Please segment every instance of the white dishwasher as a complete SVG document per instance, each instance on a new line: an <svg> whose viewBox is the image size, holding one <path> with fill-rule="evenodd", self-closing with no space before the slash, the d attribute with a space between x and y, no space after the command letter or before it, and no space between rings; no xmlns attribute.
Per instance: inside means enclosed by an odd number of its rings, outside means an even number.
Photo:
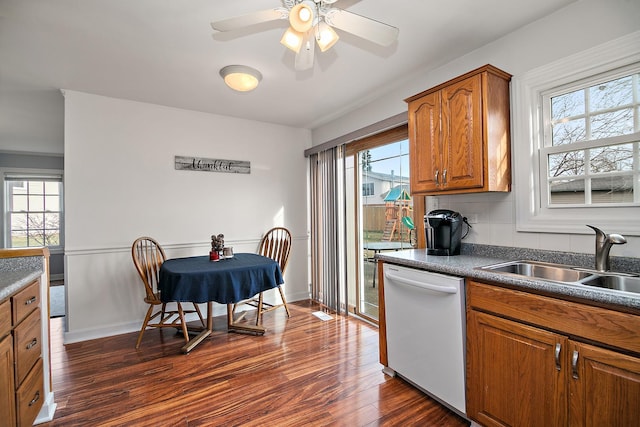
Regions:
<svg viewBox="0 0 640 427"><path fill-rule="evenodd" d="M384 372L392 376L396 373L460 414L465 416L465 312L464 279L462 278L384 263L384 297L386 326L388 367Z"/></svg>

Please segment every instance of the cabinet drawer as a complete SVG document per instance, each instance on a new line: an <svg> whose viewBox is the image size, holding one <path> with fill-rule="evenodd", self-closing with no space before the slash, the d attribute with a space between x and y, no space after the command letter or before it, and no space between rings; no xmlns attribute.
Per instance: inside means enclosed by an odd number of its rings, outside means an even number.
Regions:
<svg viewBox="0 0 640 427"><path fill-rule="evenodd" d="M41 329L40 310L38 309L32 313L21 323L14 330L14 356L16 367L16 385L21 384L35 363L41 355Z"/></svg>
<svg viewBox="0 0 640 427"><path fill-rule="evenodd" d="M40 290L39 281L37 280L17 293L11 298L12 302L12 311L13 315L12 318L14 327L19 324L21 320L25 318L30 313L40 304Z"/></svg>
<svg viewBox="0 0 640 427"><path fill-rule="evenodd" d="M11 309L10 300L6 299L0 303L0 338L4 337L4 336L9 334L11 329Z"/></svg>
<svg viewBox="0 0 640 427"><path fill-rule="evenodd" d="M18 426L32 426L34 421L38 414L43 404L44 396L43 367L42 359L40 357L34 367L29 373L22 385L18 389L16 393L17 404Z"/></svg>

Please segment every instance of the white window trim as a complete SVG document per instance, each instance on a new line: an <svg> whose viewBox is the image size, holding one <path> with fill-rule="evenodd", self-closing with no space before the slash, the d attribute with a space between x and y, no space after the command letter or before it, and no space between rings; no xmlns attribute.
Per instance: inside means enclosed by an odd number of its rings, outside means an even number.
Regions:
<svg viewBox="0 0 640 427"><path fill-rule="evenodd" d="M50 176L51 175L58 175L62 178L63 187L61 197L62 217L60 227L60 245L49 247L51 253L63 253L64 249L64 218L65 214L64 197L64 174L63 170L53 169L12 168L0 168L0 207L2 210L3 223L0 229L0 239L3 247L8 248L10 247L9 241L10 237L8 231L9 221L6 216L7 212L6 200L6 188L4 179L6 174L42 175Z"/></svg>
<svg viewBox="0 0 640 427"><path fill-rule="evenodd" d="M512 83L512 123L513 135L512 142L514 159L513 164L515 201L516 205L516 231L581 234L590 234L594 232L584 225L590 224L602 227L607 231L640 236L640 207L588 207L553 209L542 209L540 199L539 153L538 148L543 146L542 103L542 93L563 85L640 61L640 31L634 33L568 57L513 78Z"/></svg>

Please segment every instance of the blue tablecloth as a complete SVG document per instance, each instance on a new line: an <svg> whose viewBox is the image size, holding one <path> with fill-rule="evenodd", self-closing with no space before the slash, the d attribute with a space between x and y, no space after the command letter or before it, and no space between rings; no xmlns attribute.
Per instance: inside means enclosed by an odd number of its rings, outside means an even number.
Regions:
<svg viewBox="0 0 640 427"><path fill-rule="evenodd" d="M176 301L202 303L213 301L223 304L235 303L252 297L263 291L276 287L284 282L280 268L277 262L270 258L250 253L238 253L232 258L224 259L216 262L210 261L208 256L170 259L165 261L161 267L159 277L158 287L163 302Z"/></svg>

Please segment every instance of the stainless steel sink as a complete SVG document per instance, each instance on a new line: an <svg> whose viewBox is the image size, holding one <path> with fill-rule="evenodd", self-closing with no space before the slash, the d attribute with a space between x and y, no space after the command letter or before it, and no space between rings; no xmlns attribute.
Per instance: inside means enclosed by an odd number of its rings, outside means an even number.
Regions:
<svg viewBox="0 0 640 427"><path fill-rule="evenodd" d="M530 261L515 261L481 268L487 270L543 279L562 282L576 282L591 275L591 272L576 270L571 267L558 264L554 264Z"/></svg>
<svg viewBox="0 0 640 427"><path fill-rule="evenodd" d="M605 272L567 265L548 263L533 261L513 261L481 267L477 269L506 274L570 284L575 284L636 293L640 293L640 275L625 273Z"/></svg>
<svg viewBox="0 0 640 427"><path fill-rule="evenodd" d="M583 281L581 283L588 286L595 286L600 288L604 288L617 290L636 293L640 293L640 277L621 275L598 275Z"/></svg>

